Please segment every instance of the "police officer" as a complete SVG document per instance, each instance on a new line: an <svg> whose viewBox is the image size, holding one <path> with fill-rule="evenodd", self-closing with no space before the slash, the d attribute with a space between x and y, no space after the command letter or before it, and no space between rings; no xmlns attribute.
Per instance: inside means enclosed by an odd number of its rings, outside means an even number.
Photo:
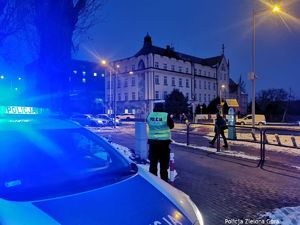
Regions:
<svg viewBox="0 0 300 225"><path fill-rule="evenodd" d="M157 169L158 161L160 164L160 177L168 183L168 172L170 156L170 150L169 146L171 142L171 130L174 126L174 122L169 114L165 112L163 103L160 102L155 104L153 112L150 113L147 118L147 123L149 127L148 139L149 149L149 154L150 166L149 171L153 174L157 176Z"/></svg>

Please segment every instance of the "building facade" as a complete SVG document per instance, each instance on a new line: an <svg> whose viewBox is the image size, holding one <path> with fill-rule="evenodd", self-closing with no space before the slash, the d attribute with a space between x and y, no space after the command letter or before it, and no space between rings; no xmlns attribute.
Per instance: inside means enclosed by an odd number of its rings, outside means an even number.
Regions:
<svg viewBox="0 0 300 225"><path fill-rule="evenodd" d="M111 75L105 77L106 102L111 112L124 113L133 113L143 118L153 109L153 102L157 100L163 100L176 88L187 97L190 104L204 104L208 105L213 99L221 95L223 99L228 95L229 79L229 65L224 55L208 58L200 58L177 52L172 47L168 46L164 48L153 46L151 37L147 34L144 40L143 47L132 57L114 61L111 65L109 73Z"/></svg>

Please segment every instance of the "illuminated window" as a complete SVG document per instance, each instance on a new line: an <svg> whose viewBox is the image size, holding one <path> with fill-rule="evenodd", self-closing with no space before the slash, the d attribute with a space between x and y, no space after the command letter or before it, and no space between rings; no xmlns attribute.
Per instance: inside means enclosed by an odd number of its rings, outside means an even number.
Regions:
<svg viewBox="0 0 300 225"><path fill-rule="evenodd" d="M95 71L93 74L94 77L97 77L97 73Z"/></svg>

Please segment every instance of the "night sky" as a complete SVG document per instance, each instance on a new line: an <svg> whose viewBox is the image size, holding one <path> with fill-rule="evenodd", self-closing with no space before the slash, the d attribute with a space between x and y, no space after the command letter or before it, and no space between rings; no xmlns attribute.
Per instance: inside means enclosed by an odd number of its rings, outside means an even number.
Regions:
<svg viewBox="0 0 300 225"><path fill-rule="evenodd" d="M258 77L257 83L257 91L272 88L283 88L289 92L290 87L296 98L300 98L300 74L299 70L300 60L300 21L282 13L278 14L271 13L266 2L251 0L149 0L109 0L101 13L101 22L92 28L88 34L88 38L81 42L79 50L74 57L93 61L98 60L96 56L110 60L115 60L132 56L142 47L144 37L148 32L152 38L153 44L160 47L172 45L176 51L200 57L210 57L222 54L222 44L225 44L225 55L230 62L230 74L232 79L237 81L240 75L246 83L247 93L251 96L251 83L246 79L252 65L252 10L265 11L256 16L256 69ZM294 17L300 18L300 0L282 0L281 5L283 10Z"/></svg>

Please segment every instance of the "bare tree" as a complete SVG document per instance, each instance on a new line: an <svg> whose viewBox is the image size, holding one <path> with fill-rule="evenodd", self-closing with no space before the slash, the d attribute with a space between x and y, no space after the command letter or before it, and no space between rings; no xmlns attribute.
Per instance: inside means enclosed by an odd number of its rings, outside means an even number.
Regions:
<svg viewBox="0 0 300 225"><path fill-rule="evenodd" d="M29 19L32 11L29 2L25 0L26 1L18 0L0 0L0 47L4 43L7 38L14 35L19 34L24 31L25 26Z"/></svg>

